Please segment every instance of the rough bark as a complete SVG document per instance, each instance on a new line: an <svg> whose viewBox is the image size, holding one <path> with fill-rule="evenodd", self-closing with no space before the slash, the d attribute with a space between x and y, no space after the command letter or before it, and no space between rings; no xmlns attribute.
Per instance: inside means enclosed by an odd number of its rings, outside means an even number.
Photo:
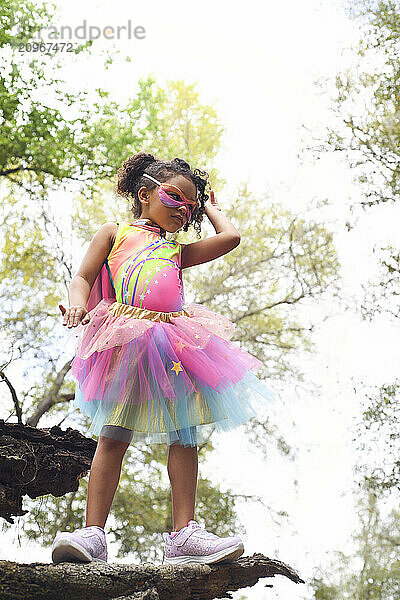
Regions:
<svg viewBox="0 0 400 600"><path fill-rule="evenodd" d="M10 523L14 522L12 516L24 515L27 511L22 509L22 496L27 495L32 499L50 493L57 497L62 496L71 491L77 491L79 484L79 479L88 473L97 445L96 441L87 438L76 430L69 428L64 432L57 426L39 429L34 427L17 423L6 423L0 419L0 515Z"/></svg>
<svg viewBox="0 0 400 600"><path fill-rule="evenodd" d="M99 600L207 600L218 598L232 598L231 592L254 585L261 579L282 575L297 583L304 583L294 569L282 562L268 558L258 552L250 556L242 557L232 562L223 562L212 565L189 564L185 565L157 565L150 563L127 565L94 562L90 563L60 563L56 565L40 563L22 564L6 561L0 561L0 597L4 600ZM268 582L265 587L273 587Z"/></svg>

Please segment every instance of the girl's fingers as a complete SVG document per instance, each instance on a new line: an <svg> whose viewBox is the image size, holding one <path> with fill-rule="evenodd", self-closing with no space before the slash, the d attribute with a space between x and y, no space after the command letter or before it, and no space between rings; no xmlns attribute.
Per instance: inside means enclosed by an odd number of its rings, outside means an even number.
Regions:
<svg viewBox="0 0 400 600"><path fill-rule="evenodd" d="M221 208L218 203L218 202L215 198L215 194L213 190L210 190L210 199L211 205L219 210L221 210Z"/></svg>
<svg viewBox="0 0 400 600"><path fill-rule="evenodd" d="M77 326L82 318L86 316L86 311L83 309L79 307L75 309L75 315L74 313L73 319L72 326Z"/></svg>
<svg viewBox="0 0 400 600"><path fill-rule="evenodd" d="M89 322L91 317L90 317L89 313L86 313L86 316L85 314L81 321L82 324L85 324Z"/></svg>
<svg viewBox="0 0 400 600"><path fill-rule="evenodd" d="M60 304L59 306L61 311L64 318L63 321L63 325L66 325L68 322L69 314L69 310L67 310Z"/></svg>
<svg viewBox="0 0 400 600"><path fill-rule="evenodd" d="M215 198L215 195L213 191L210 192L210 197L209 199L211 206L221 211L221 207L219 206L218 202Z"/></svg>
<svg viewBox="0 0 400 600"><path fill-rule="evenodd" d="M72 308L69 309L68 322L68 326L69 328L73 326L74 322L74 320L76 309L72 307Z"/></svg>
<svg viewBox="0 0 400 600"><path fill-rule="evenodd" d="M69 328L78 325L82 318L86 318L87 312L83 307L79 306L73 307L68 307L68 311L64 309L64 318L63 325L68 325ZM88 320L84 321L88 323ZM63 305L59 305L60 307Z"/></svg>

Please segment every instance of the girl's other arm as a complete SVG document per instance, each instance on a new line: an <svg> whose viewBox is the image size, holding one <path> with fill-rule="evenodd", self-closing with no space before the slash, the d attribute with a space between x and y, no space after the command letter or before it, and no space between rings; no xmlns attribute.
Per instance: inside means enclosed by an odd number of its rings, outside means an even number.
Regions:
<svg viewBox="0 0 400 600"><path fill-rule="evenodd" d="M240 234L226 215L221 210L217 202L214 197L214 192L210 191L210 197L205 206L207 215L216 230L216 235L190 244L182 245L181 264L182 269L192 266L210 261L224 255L234 249L240 242Z"/></svg>
<svg viewBox="0 0 400 600"><path fill-rule="evenodd" d="M98 274L114 243L117 226L115 223L110 222L102 225L93 237L87 251L77 272L73 278L69 286L68 291L69 302L70 306L66 310L60 303L59 307L64 318L63 325L76 326L82 318L82 324L88 323L89 315L86 318L87 310L86 306L89 297L91 288Z"/></svg>

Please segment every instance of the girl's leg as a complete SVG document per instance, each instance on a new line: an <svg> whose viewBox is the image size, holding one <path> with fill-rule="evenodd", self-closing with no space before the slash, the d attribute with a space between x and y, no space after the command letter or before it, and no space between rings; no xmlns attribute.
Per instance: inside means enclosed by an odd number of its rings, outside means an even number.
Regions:
<svg viewBox="0 0 400 600"><path fill-rule="evenodd" d="M168 456L167 469L171 485L172 499L172 505L173 527L176 532L187 525L188 520L194 519L194 510L197 484L198 466L198 447L185 447L177 443L174 443L168 446Z"/></svg>
<svg viewBox="0 0 400 600"><path fill-rule="evenodd" d="M129 443L123 442L109 438L100 435L95 453L90 470L86 511L86 527L95 525L104 528L119 481L121 469L122 461Z"/></svg>

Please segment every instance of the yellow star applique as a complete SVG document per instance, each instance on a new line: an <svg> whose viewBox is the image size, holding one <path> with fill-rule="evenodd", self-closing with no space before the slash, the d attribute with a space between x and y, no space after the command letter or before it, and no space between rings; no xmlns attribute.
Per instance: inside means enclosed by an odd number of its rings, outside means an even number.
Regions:
<svg viewBox="0 0 400 600"><path fill-rule="evenodd" d="M180 339L176 346L176 349L181 352L183 347L184 347L188 344L186 344L181 340Z"/></svg>
<svg viewBox="0 0 400 600"><path fill-rule="evenodd" d="M176 361L172 361L174 365L171 369L172 370L177 374L181 371L183 371L183 368L181 366L181 361L175 362Z"/></svg>

